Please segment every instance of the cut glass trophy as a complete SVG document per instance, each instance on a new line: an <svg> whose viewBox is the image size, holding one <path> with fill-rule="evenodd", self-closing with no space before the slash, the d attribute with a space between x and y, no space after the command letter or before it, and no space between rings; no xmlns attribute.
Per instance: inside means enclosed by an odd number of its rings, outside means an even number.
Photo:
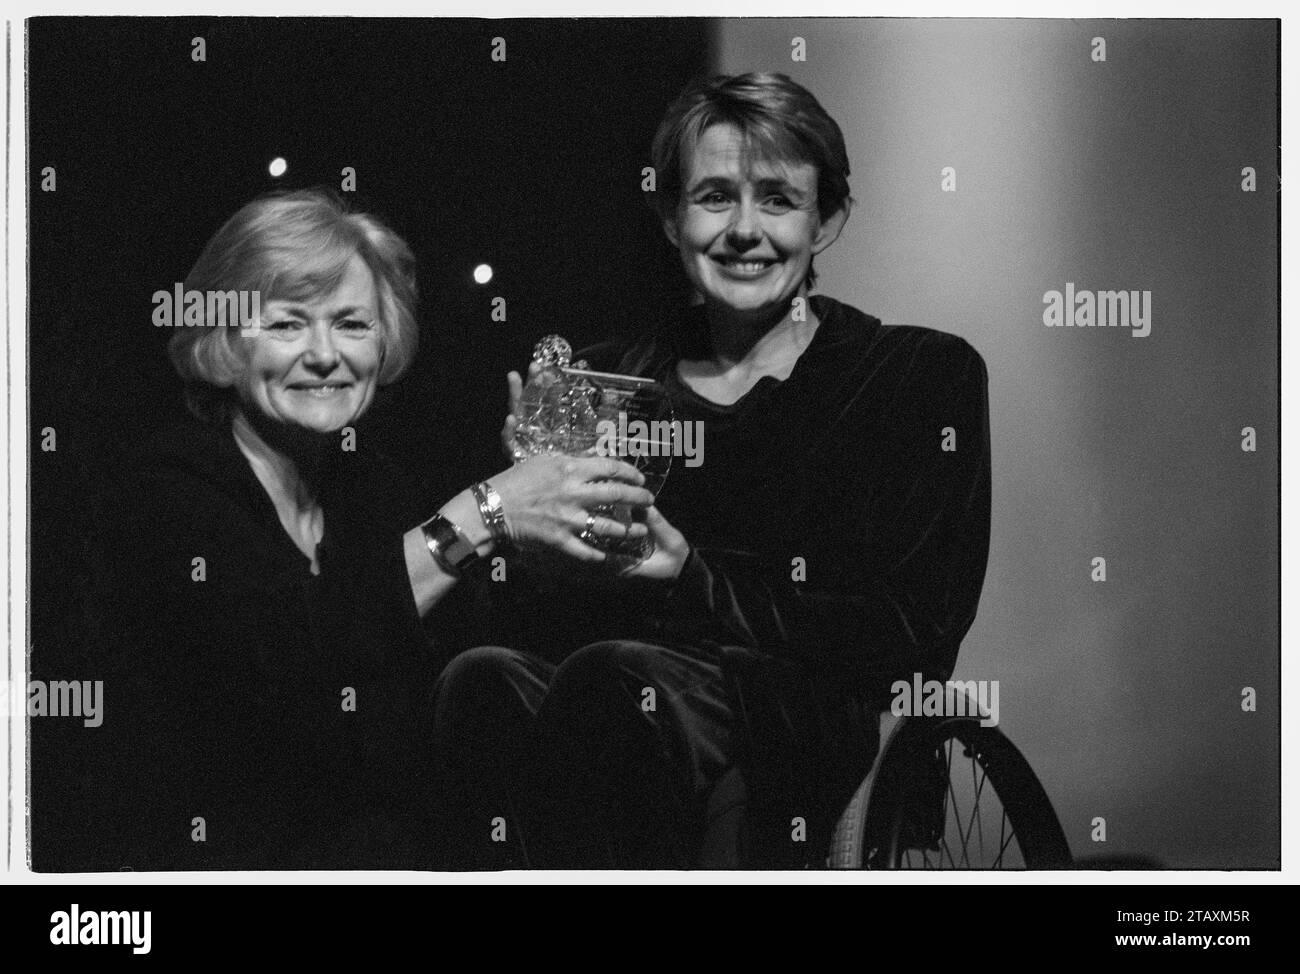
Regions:
<svg viewBox="0 0 1300 974"><path fill-rule="evenodd" d="M572 346L559 335L550 335L538 342L532 357L540 368L523 389L518 412L513 453L516 463L542 453L558 453L573 456L613 456L636 467L646 477L645 488L657 495L670 471L676 436L671 403L662 385L648 378L591 371L584 360L571 364ZM605 551L637 560L646 558L654 551L650 538L625 540L597 535L587 542ZM591 513L630 525L634 518L644 520L643 513L625 504L597 506Z"/></svg>

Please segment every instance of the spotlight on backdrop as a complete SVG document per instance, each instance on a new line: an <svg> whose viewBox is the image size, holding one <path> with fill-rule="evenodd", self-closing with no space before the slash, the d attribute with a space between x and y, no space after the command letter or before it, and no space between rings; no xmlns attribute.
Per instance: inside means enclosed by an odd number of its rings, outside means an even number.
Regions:
<svg viewBox="0 0 1300 974"><path fill-rule="evenodd" d="M285 159L281 157L276 157L269 163L268 170L272 177L278 178L284 175L287 170L287 163Z"/></svg>
<svg viewBox="0 0 1300 974"><path fill-rule="evenodd" d="M487 283L493 278L493 270L488 264L480 264L475 267L473 273L473 278L476 283L482 285Z"/></svg>

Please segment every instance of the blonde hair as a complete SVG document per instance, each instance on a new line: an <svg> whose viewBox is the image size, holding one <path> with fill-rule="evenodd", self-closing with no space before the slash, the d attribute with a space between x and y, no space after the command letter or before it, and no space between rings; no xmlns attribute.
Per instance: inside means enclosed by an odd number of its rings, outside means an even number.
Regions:
<svg viewBox="0 0 1300 974"><path fill-rule="evenodd" d="M414 256L405 241L371 214L349 212L346 204L331 190L310 189L264 195L241 208L210 239L183 283L185 291L258 291L262 305L271 300L301 300L313 295L328 294L338 286L353 256L359 256L374 275L378 296L382 364L378 380L381 385L395 381L411 366L418 346L418 325L415 315L418 296ZM240 338L236 327L179 327L169 342L169 359L186 384L187 402L194 413L207 421L223 415L230 400L230 389L242 375L246 360L236 344Z"/></svg>

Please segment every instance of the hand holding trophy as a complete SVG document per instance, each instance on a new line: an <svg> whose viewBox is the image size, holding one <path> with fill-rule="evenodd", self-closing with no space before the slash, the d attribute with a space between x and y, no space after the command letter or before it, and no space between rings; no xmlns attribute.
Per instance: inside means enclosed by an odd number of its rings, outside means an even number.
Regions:
<svg viewBox="0 0 1300 974"><path fill-rule="evenodd" d="M571 362L572 346L559 335L549 335L535 346L526 384L517 373L510 373L511 411L502 432L504 446L517 464L541 453L559 453L572 456L613 456L635 466L646 478L645 488L657 496L671 467L675 430L670 400L659 383L640 377L590 371L585 361ZM584 530L581 540L610 554L609 563L622 573L654 555L653 538L628 539L603 537ZM646 509L625 504L600 505L589 512L591 518L604 517L626 524L646 520Z"/></svg>

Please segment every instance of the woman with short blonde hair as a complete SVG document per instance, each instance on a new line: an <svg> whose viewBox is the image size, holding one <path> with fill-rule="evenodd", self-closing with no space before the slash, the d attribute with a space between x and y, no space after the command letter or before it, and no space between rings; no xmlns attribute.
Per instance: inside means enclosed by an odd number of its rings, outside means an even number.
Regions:
<svg viewBox="0 0 1300 974"><path fill-rule="evenodd" d="M405 868L437 862L428 756L420 735L420 708L458 610L452 596L462 578L487 572L489 555L509 544L545 547L577 561L600 562L606 555L584 540L646 533L593 513L611 502L643 507L653 500L635 468L614 458L542 457L441 497L378 454L357 427L379 388L408 369L417 347L415 264L408 245L376 217L349 210L333 193L309 190L265 197L245 205L214 234L185 280L186 291L256 291L259 319L213 327L177 326L169 351L197 418L178 418L151 441L101 537L106 565L97 599L114 666L114 715L105 725L111 758L104 771L115 806L107 868Z"/></svg>

